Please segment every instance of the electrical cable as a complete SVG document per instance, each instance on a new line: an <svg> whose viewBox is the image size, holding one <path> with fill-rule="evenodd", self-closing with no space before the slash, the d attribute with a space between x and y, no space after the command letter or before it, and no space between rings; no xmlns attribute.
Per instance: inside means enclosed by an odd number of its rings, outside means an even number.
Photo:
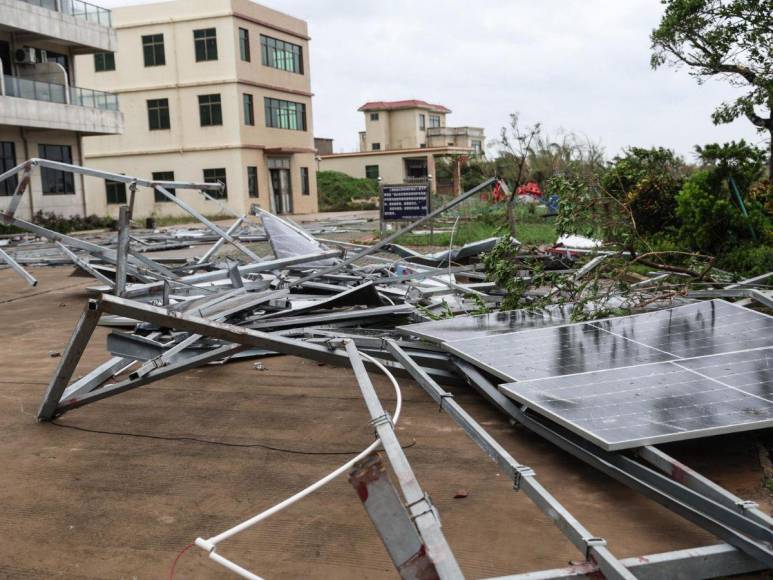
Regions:
<svg viewBox="0 0 773 580"><path fill-rule="evenodd" d="M169 441L185 441L205 444L239 448L259 448L271 451L301 455L351 455L360 453L360 450L333 451L307 451L295 449L285 448L258 443L235 443L204 439L186 436L168 436L116 431L108 431L63 424L56 421L50 421L51 424L60 428L69 429L90 433L119 436ZM415 440L401 448L407 449L416 445Z"/></svg>
<svg viewBox="0 0 773 580"><path fill-rule="evenodd" d="M350 469L359 461L377 449L381 444L380 438L375 441L355 457L351 459L321 479L310 485L292 496L216 536L206 539L198 538L195 543L208 552L210 558L243 577L255 580L261 578L216 553L216 548L218 543L229 538L238 533L245 530L292 505L325 485ZM399 384L392 373L376 359L365 353L360 352L361 357L369 361L385 374L391 383L396 393L396 403L392 423L396 426L400 416L402 405L402 393Z"/></svg>

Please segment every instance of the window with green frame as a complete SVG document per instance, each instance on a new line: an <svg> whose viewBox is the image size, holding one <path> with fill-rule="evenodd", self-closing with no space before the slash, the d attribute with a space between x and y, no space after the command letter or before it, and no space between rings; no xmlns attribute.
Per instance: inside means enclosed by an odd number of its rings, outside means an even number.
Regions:
<svg viewBox="0 0 773 580"><path fill-rule="evenodd" d="M43 167L40 171L43 195L75 194L75 190L74 173ZM72 151L70 145L60 145L38 144L39 157L45 159L70 164L72 164Z"/></svg>
<svg viewBox="0 0 773 580"><path fill-rule="evenodd" d="M153 99L147 100L149 130L161 130L170 129L170 123L169 104L168 99L164 98L165 99Z"/></svg>
<svg viewBox="0 0 773 580"><path fill-rule="evenodd" d="M95 72L100 72L113 71L116 69L115 60L115 53L111 52L103 52L94 54Z"/></svg>
<svg viewBox="0 0 773 580"><path fill-rule="evenodd" d="M216 32L216 28L206 28L208 29L193 30L195 49L195 58L197 62L218 60L218 54Z"/></svg>
<svg viewBox="0 0 773 580"><path fill-rule="evenodd" d="M310 195L310 176L308 167L300 167L301 187L301 195Z"/></svg>
<svg viewBox="0 0 773 580"><path fill-rule="evenodd" d="M165 65L165 59L164 34L155 34L153 35L146 35L142 36L142 41L144 61L144 66L148 67Z"/></svg>
<svg viewBox="0 0 773 580"><path fill-rule="evenodd" d="M249 197L259 197L258 174L258 170L256 166L247 166L248 189L248 193Z"/></svg>
<svg viewBox="0 0 773 580"><path fill-rule="evenodd" d="M207 126L223 125L222 118L221 98L220 94L212 94L208 95L198 95L200 116L200 124L202 127Z"/></svg>
<svg viewBox="0 0 773 580"><path fill-rule="evenodd" d="M161 171L159 172L153 172L152 177L153 181L175 181L175 175L173 171ZM172 202L166 196L154 189L154 202ZM167 186L166 190L172 195L176 196L176 192L175 188L168 188Z"/></svg>
<svg viewBox="0 0 773 580"><path fill-rule="evenodd" d="M125 204L127 200L126 191L126 184L123 182L114 181L105 179L105 183L106 199L108 204Z"/></svg>
<svg viewBox="0 0 773 580"><path fill-rule="evenodd" d="M204 183L222 183L224 187L222 192L212 190L207 192L207 194L216 199L226 199L227 195L226 168L215 168L211 169L204 169L203 172Z"/></svg>
<svg viewBox="0 0 773 580"><path fill-rule="evenodd" d="M380 175L379 165L365 165L365 172L366 178L373 179L378 179Z"/></svg>
<svg viewBox="0 0 773 580"><path fill-rule="evenodd" d="M11 141L2 141L0 144L0 174L13 169L17 164L16 160L15 143ZM8 196L13 195L18 184L18 177L14 175L4 181L0 182L0 196Z"/></svg>
<svg viewBox="0 0 773 580"><path fill-rule="evenodd" d="M306 108L305 104L281 100L268 97L264 97L265 115L266 123L266 127L295 130L306 131L307 127L306 118Z"/></svg>
<svg viewBox="0 0 773 580"><path fill-rule="evenodd" d="M241 60L246 62L250 62L251 58L250 52L249 31L243 28L239 28L239 36L240 54Z"/></svg>
<svg viewBox="0 0 773 580"><path fill-rule="evenodd" d="M301 46L285 41L264 35L260 35L261 49L261 61L263 65L282 70L299 74L303 74L303 50Z"/></svg>
<svg viewBox="0 0 773 580"><path fill-rule="evenodd" d="M244 92L243 97L243 109L244 121L245 125L255 125L254 112L253 95Z"/></svg>

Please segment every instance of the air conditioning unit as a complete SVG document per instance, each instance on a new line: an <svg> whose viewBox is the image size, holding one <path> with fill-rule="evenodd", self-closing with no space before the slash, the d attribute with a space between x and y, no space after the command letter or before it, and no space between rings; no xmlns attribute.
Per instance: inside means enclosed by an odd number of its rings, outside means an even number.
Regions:
<svg viewBox="0 0 773 580"><path fill-rule="evenodd" d="M14 54L14 60L16 64L36 64L36 49L31 47L24 47L16 50Z"/></svg>

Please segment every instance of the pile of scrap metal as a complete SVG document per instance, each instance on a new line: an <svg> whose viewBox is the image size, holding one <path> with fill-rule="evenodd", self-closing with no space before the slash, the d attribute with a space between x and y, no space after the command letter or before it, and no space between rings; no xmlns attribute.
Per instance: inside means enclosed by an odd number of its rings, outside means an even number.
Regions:
<svg viewBox="0 0 773 580"><path fill-rule="evenodd" d="M284 501L219 534L195 541L212 559L244 578L260 578L216 551L219 544L298 501L346 472L402 578L463 578L462 571L441 529L439 513L418 483L394 431L402 406L398 376L413 378L427 393L553 522L578 549L582 564L570 568L526 574L523 578L707 578L773 568L773 520L750 502L744 501L654 447L653 442L679 437L688 430L673 424L669 409L652 425L669 426L665 436L640 437L634 445L607 445L588 430L578 429L562 414L584 402L587 397L540 395L539 380L554 381L596 373L646 371L650 365L670 365L664 377L694 371L701 379L725 385L723 378L712 379L710 369L692 370L706 356L676 352L682 347L709 344L709 355L742 355L744 365L767 364L773 330L773 318L723 301L707 301L641 315L591 323L572 323L570 304L539 312L507 311L480 315L464 314L481 301L496 308L501 292L485 280L478 258L496 239L426 256L394 244L401 236L494 183L492 178L372 246L317 239L296 225L266 212L255 211L275 255L261 259L228 232L214 230L221 238L198 260L167 273L130 251L128 225L120 230L116 249L91 245L77 247L115 266L116 278L93 274L106 285L95 287L44 395L37 419L46 422L77 408L203 365L275 354L292 355L352 368L371 419L362 429L377 429L377 441L342 466ZM512 456L454 398L447 388L473 388L507 417L720 538L718 545L619 560L603 540L584 527L537 479L537 474ZM98 323L115 326L106 343L112 358L73 381L76 367ZM369 369L386 374L398 395L394 413L385 412L370 382ZM743 429L761 428L773 422L773 402L767 394L757 394ZM247 258L243 263L217 264L212 257L227 242ZM731 333L707 334L735 317L748 344L740 354L739 337ZM159 184L125 177L132 186L209 188L211 184ZM395 474L399 491L390 482L377 449L383 450ZM447 320L431 320L433 309L463 314ZM2 220L26 229L31 225L14 218L12 210ZM710 434L723 431L709 424Z"/></svg>

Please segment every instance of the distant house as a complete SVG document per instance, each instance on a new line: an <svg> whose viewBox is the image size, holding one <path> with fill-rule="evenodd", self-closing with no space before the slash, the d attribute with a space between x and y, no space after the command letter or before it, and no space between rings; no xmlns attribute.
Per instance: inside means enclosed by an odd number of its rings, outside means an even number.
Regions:
<svg viewBox="0 0 773 580"><path fill-rule="evenodd" d="M323 154L319 152L319 170L335 170L357 177L381 178L384 183L400 183L431 177L432 184L436 187L435 159L440 158L456 158L482 155L485 139L483 128L474 127L447 127L446 116L452 112L447 107L418 100L402 100L398 101L375 101L366 103L357 109L365 115L365 130L359 133L359 152Z"/></svg>

